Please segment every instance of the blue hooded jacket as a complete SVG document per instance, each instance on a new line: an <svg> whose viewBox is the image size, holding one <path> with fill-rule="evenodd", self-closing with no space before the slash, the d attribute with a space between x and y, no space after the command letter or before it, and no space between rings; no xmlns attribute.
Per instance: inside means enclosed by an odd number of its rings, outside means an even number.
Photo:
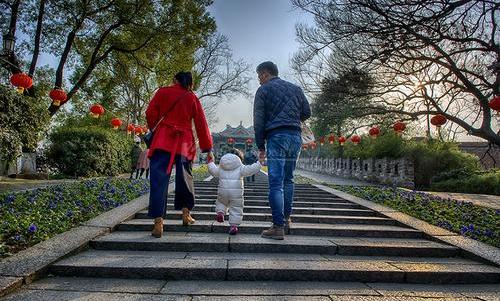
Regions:
<svg viewBox="0 0 500 301"><path fill-rule="evenodd" d="M274 77L264 84L260 86L256 93L254 103L254 120L255 140L259 150L265 150L265 140L277 133L287 132L300 134L301 130L301 121L305 121L311 116L311 112L309 104L301 88L278 77Z"/></svg>

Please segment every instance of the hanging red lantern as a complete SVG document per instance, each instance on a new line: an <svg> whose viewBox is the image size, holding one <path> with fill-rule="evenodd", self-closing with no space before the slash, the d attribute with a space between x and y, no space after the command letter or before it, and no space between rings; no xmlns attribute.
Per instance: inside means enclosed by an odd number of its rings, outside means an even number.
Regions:
<svg viewBox="0 0 500 301"><path fill-rule="evenodd" d="M357 135L353 135L351 138L351 142L355 145L359 144L361 141L361 137Z"/></svg>
<svg viewBox="0 0 500 301"><path fill-rule="evenodd" d="M375 138L373 139L377 138L380 133L380 129L377 127L372 127L369 131L369 133L370 137Z"/></svg>
<svg viewBox="0 0 500 301"><path fill-rule="evenodd" d="M329 140L329 144L333 144L335 141L335 136L332 134L331 134L328 139Z"/></svg>
<svg viewBox="0 0 500 301"><path fill-rule="evenodd" d="M122 121L118 118L113 118L110 122L110 123L114 130L116 130L122 125Z"/></svg>
<svg viewBox="0 0 500 301"><path fill-rule="evenodd" d="M91 116L95 118L98 118L105 113L105 110L103 106L99 104L95 104L91 106L90 109Z"/></svg>
<svg viewBox="0 0 500 301"><path fill-rule="evenodd" d="M317 145L317 143L315 142L311 142L310 145L311 149L314 150L316 149Z"/></svg>
<svg viewBox="0 0 500 301"><path fill-rule="evenodd" d="M230 137L230 138L227 139L227 143L231 145L235 143L235 139Z"/></svg>
<svg viewBox="0 0 500 301"><path fill-rule="evenodd" d="M500 113L500 95L496 95L489 103L489 107L493 110L497 111L497 113Z"/></svg>
<svg viewBox="0 0 500 301"><path fill-rule="evenodd" d="M67 99L67 95L64 90L63 90L59 88L54 88L54 89L50 91L49 96L52 100L52 104L55 106L59 106L65 103Z"/></svg>
<svg viewBox="0 0 500 301"><path fill-rule="evenodd" d="M345 141L346 143L346 138L344 136L340 136L338 139L339 142L341 146L344 145Z"/></svg>
<svg viewBox="0 0 500 301"><path fill-rule="evenodd" d="M135 134L137 135L141 135L143 132L143 130L141 126L136 126L134 129Z"/></svg>
<svg viewBox="0 0 500 301"><path fill-rule="evenodd" d="M322 147L325 143L325 137L320 137L320 144Z"/></svg>
<svg viewBox="0 0 500 301"><path fill-rule="evenodd" d="M447 122L447 118L443 115L442 114L438 114L434 116L433 116L430 121L431 123L432 124L438 128L439 128Z"/></svg>
<svg viewBox="0 0 500 301"><path fill-rule="evenodd" d="M32 87L33 83L33 81L31 77L25 73L16 73L11 76L10 80L11 84L17 88L18 93L22 94L26 88L27 89L28 89Z"/></svg>
<svg viewBox="0 0 500 301"><path fill-rule="evenodd" d="M396 122L393 126L394 131L398 134L402 134L402 133L406 128L406 124L400 121L398 122Z"/></svg>
<svg viewBox="0 0 500 301"><path fill-rule="evenodd" d="M302 147L303 150L307 150L308 149L308 145L307 144L303 144Z"/></svg>
<svg viewBox="0 0 500 301"><path fill-rule="evenodd" d="M135 128L134 124L128 124L127 129L127 134L131 134L135 129Z"/></svg>
<svg viewBox="0 0 500 301"><path fill-rule="evenodd" d="M249 138L246 140L246 144L251 145L253 143L253 139Z"/></svg>
<svg viewBox="0 0 500 301"><path fill-rule="evenodd" d="M143 126L142 129L142 133L145 134L149 131L148 127L147 126Z"/></svg>

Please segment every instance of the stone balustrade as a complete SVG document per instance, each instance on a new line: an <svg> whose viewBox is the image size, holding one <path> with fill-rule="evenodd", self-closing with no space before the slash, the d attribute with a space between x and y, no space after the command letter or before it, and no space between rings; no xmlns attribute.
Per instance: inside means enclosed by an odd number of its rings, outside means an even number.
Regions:
<svg viewBox="0 0 500 301"><path fill-rule="evenodd" d="M298 160L297 167L304 170L335 176L359 179L369 182L390 185L395 185L410 188L414 188L414 170L413 161L407 158L392 159L388 158L359 160L361 159L339 158L302 157Z"/></svg>

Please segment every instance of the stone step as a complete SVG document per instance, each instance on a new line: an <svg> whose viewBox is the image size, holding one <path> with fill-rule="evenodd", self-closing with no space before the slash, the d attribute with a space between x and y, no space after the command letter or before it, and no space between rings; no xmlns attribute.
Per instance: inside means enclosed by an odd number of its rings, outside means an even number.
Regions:
<svg viewBox="0 0 500 301"><path fill-rule="evenodd" d="M343 201L347 203L349 201L346 201L338 197L332 195L329 197L320 197L298 196L294 196L294 201L301 201L306 202L304 201L321 202L339 202ZM247 200L264 200L268 199L268 195L244 195L244 199ZM217 195L215 194L195 194L195 198L198 199L217 199ZM173 195L169 195L169 197L173 197Z"/></svg>
<svg viewBox="0 0 500 301"><path fill-rule="evenodd" d="M396 221L390 218L367 216L344 216L340 215L336 216L330 215L315 215L295 214L295 213L291 215L293 223L302 223L336 224L358 224L381 225L395 225ZM270 212L268 214L258 213L244 213L243 221L272 222L272 216ZM192 211L191 216L197 220L215 220L215 212L206 212ZM180 211L167 211L166 218L168 220L177 220L181 218L182 212ZM135 215L137 219L148 219L147 212L141 212ZM228 219L227 214L226 216L226 222Z"/></svg>
<svg viewBox="0 0 500 301"><path fill-rule="evenodd" d="M291 253L340 255L359 256L397 256L420 257L454 257L458 255L459 249L455 247L422 239L368 239L337 237L288 236L286 240L278 241L261 238L260 235L250 234L240 234L233 236L223 233L216 233L164 232L164 236L158 239L151 236L150 232L136 232L118 231L96 239L90 242L91 247L98 250L118 250L151 251L192 252L220 252L243 253Z"/></svg>
<svg viewBox="0 0 500 301"><path fill-rule="evenodd" d="M294 222L289 229L289 235L320 236L362 237L402 238L420 238L423 236L422 232L410 228L404 227L384 225L345 224L320 224L302 223ZM219 223L215 221L205 220L199 220L193 225L187 226L183 226L181 220L164 220L164 230L174 232L190 232L213 233L227 233L229 230L227 223ZM117 230L122 231L152 231L153 224L151 219L134 219L118 224ZM259 234L270 227L270 223L266 222L244 221L239 227L240 233Z"/></svg>
<svg viewBox="0 0 500 301"><path fill-rule="evenodd" d="M304 195L313 196L331 196L332 194L325 191L319 190L299 190L295 189L294 192L295 195L304 196ZM269 191L268 189L260 189L258 190L245 188L243 193L250 195L250 194L261 195L268 195ZM217 187L212 188L208 189L209 188L203 188L195 187L195 189L196 193L203 194L216 194L218 190Z"/></svg>
<svg viewBox="0 0 500 301"><path fill-rule="evenodd" d="M238 258L226 259L224 254L213 253L211 259L194 259L186 258L186 252L157 252L125 251L121 253L114 251L98 251L90 250L60 261L49 267L49 272L57 276L102 277L163 279L170 280L224 280L247 281L263 280L286 281L334 281L357 282L428 283L452 284L467 283L500 283L500 269L495 267L476 264L471 265L442 263L429 264L409 263L390 263L380 260L355 259L352 255L344 259L342 255L337 255L335 260L307 260L308 254L300 254L301 260L291 260L289 254L283 254L279 257L269 258L269 254L257 254L249 259Z"/></svg>
<svg viewBox="0 0 500 301"><path fill-rule="evenodd" d="M335 209L363 209L366 207L357 204L345 202L310 202L294 201L293 204L294 207L320 208ZM269 207L269 203L268 200L245 200L245 206L265 206ZM196 206L201 205L211 205L215 204L216 198L214 199L195 199ZM169 200L172 200L173 198L169 196Z"/></svg>
<svg viewBox="0 0 500 301"><path fill-rule="evenodd" d="M375 211L371 210L363 209L339 208L315 208L301 207L293 206L293 214L323 215L332 215L336 216L340 215L345 216L382 216ZM244 209L244 213L263 213L270 214L272 209L268 206L250 206L245 203ZM210 204L198 204L193 208L193 212L215 212L215 207L214 203ZM173 211L175 206L167 204L167 211Z"/></svg>

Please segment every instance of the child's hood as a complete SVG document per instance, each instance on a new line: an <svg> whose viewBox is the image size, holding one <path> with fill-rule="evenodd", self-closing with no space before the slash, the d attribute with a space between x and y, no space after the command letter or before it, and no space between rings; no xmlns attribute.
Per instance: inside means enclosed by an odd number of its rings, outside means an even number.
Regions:
<svg viewBox="0 0 500 301"><path fill-rule="evenodd" d="M240 158L234 154L226 154L220 159L220 163L219 166L221 169L229 171L234 170L238 168L242 165L242 162Z"/></svg>

